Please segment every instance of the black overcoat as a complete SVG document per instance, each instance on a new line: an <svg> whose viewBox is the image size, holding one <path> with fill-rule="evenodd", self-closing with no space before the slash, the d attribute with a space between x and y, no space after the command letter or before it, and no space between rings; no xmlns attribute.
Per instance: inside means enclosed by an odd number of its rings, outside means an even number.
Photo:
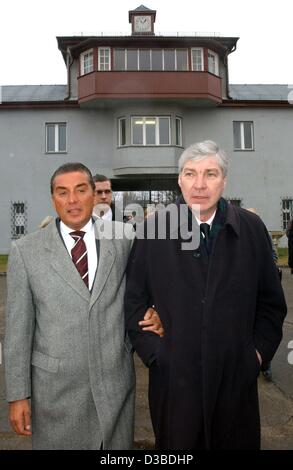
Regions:
<svg viewBox="0 0 293 470"><path fill-rule="evenodd" d="M266 229L259 217L243 209L228 204L225 223L217 236L209 261L202 249L182 251L181 239L170 239L136 240L129 260L128 277L125 300L126 326L134 348L150 370L150 409L158 448L179 449L196 448L198 440L194 434L197 428L202 427L202 449L257 449L260 445L260 427L257 382L260 367L255 348L261 355L264 362L271 360L282 338L282 326L286 311L286 305L276 266L272 257L271 243ZM165 329L165 335L162 339L152 333L142 333L138 323L143 317L147 307L152 305L157 309Z"/></svg>

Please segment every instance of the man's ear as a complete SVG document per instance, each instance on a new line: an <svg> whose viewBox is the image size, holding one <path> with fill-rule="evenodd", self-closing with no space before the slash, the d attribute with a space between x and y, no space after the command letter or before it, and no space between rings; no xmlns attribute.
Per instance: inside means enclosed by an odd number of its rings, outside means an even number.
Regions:
<svg viewBox="0 0 293 470"><path fill-rule="evenodd" d="M181 174L179 174L178 177L178 184L181 189Z"/></svg>

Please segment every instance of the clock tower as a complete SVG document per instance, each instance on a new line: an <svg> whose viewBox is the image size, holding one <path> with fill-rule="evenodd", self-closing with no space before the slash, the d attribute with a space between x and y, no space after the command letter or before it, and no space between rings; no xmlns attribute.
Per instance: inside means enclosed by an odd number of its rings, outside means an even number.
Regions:
<svg viewBox="0 0 293 470"><path fill-rule="evenodd" d="M129 11L129 21L132 25L132 35L154 35L154 25L156 14L156 10L151 10L143 5L141 5L134 10Z"/></svg>

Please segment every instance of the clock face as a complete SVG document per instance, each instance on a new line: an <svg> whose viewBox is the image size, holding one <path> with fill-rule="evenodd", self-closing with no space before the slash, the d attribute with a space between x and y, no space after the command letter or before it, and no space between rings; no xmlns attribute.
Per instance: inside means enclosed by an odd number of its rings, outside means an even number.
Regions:
<svg viewBox="0 0 293 470"><path fill-rule="evenodd" d="M136 32L151 32L151 17L149 16L141 16L141 15L135 17L134 27Z"/></svg>

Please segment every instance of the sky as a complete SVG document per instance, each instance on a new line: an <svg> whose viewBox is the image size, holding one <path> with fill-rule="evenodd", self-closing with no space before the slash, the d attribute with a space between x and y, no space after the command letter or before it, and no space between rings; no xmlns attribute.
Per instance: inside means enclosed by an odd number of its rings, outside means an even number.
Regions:
<svg viewBox="0 0 293 470"><path fill-rule="evenodd" d="M131 34L131 26L128 22L128 11L137 8L142 3L147 7L157 11L155 32L166 35L174 33L218 33L223 36L239 37L236 51L229 56L229 83L280 84L293 84L292 35L293 3L286 0L279 0L275 3L258 0L200 0L182 0L175 2L168 0L49 0L2 0L0 8L0 85L51 84L66 84L66 68L61 54L57 47L56 36L86 35L90 34L97 35L115 32Z"/></svg>

